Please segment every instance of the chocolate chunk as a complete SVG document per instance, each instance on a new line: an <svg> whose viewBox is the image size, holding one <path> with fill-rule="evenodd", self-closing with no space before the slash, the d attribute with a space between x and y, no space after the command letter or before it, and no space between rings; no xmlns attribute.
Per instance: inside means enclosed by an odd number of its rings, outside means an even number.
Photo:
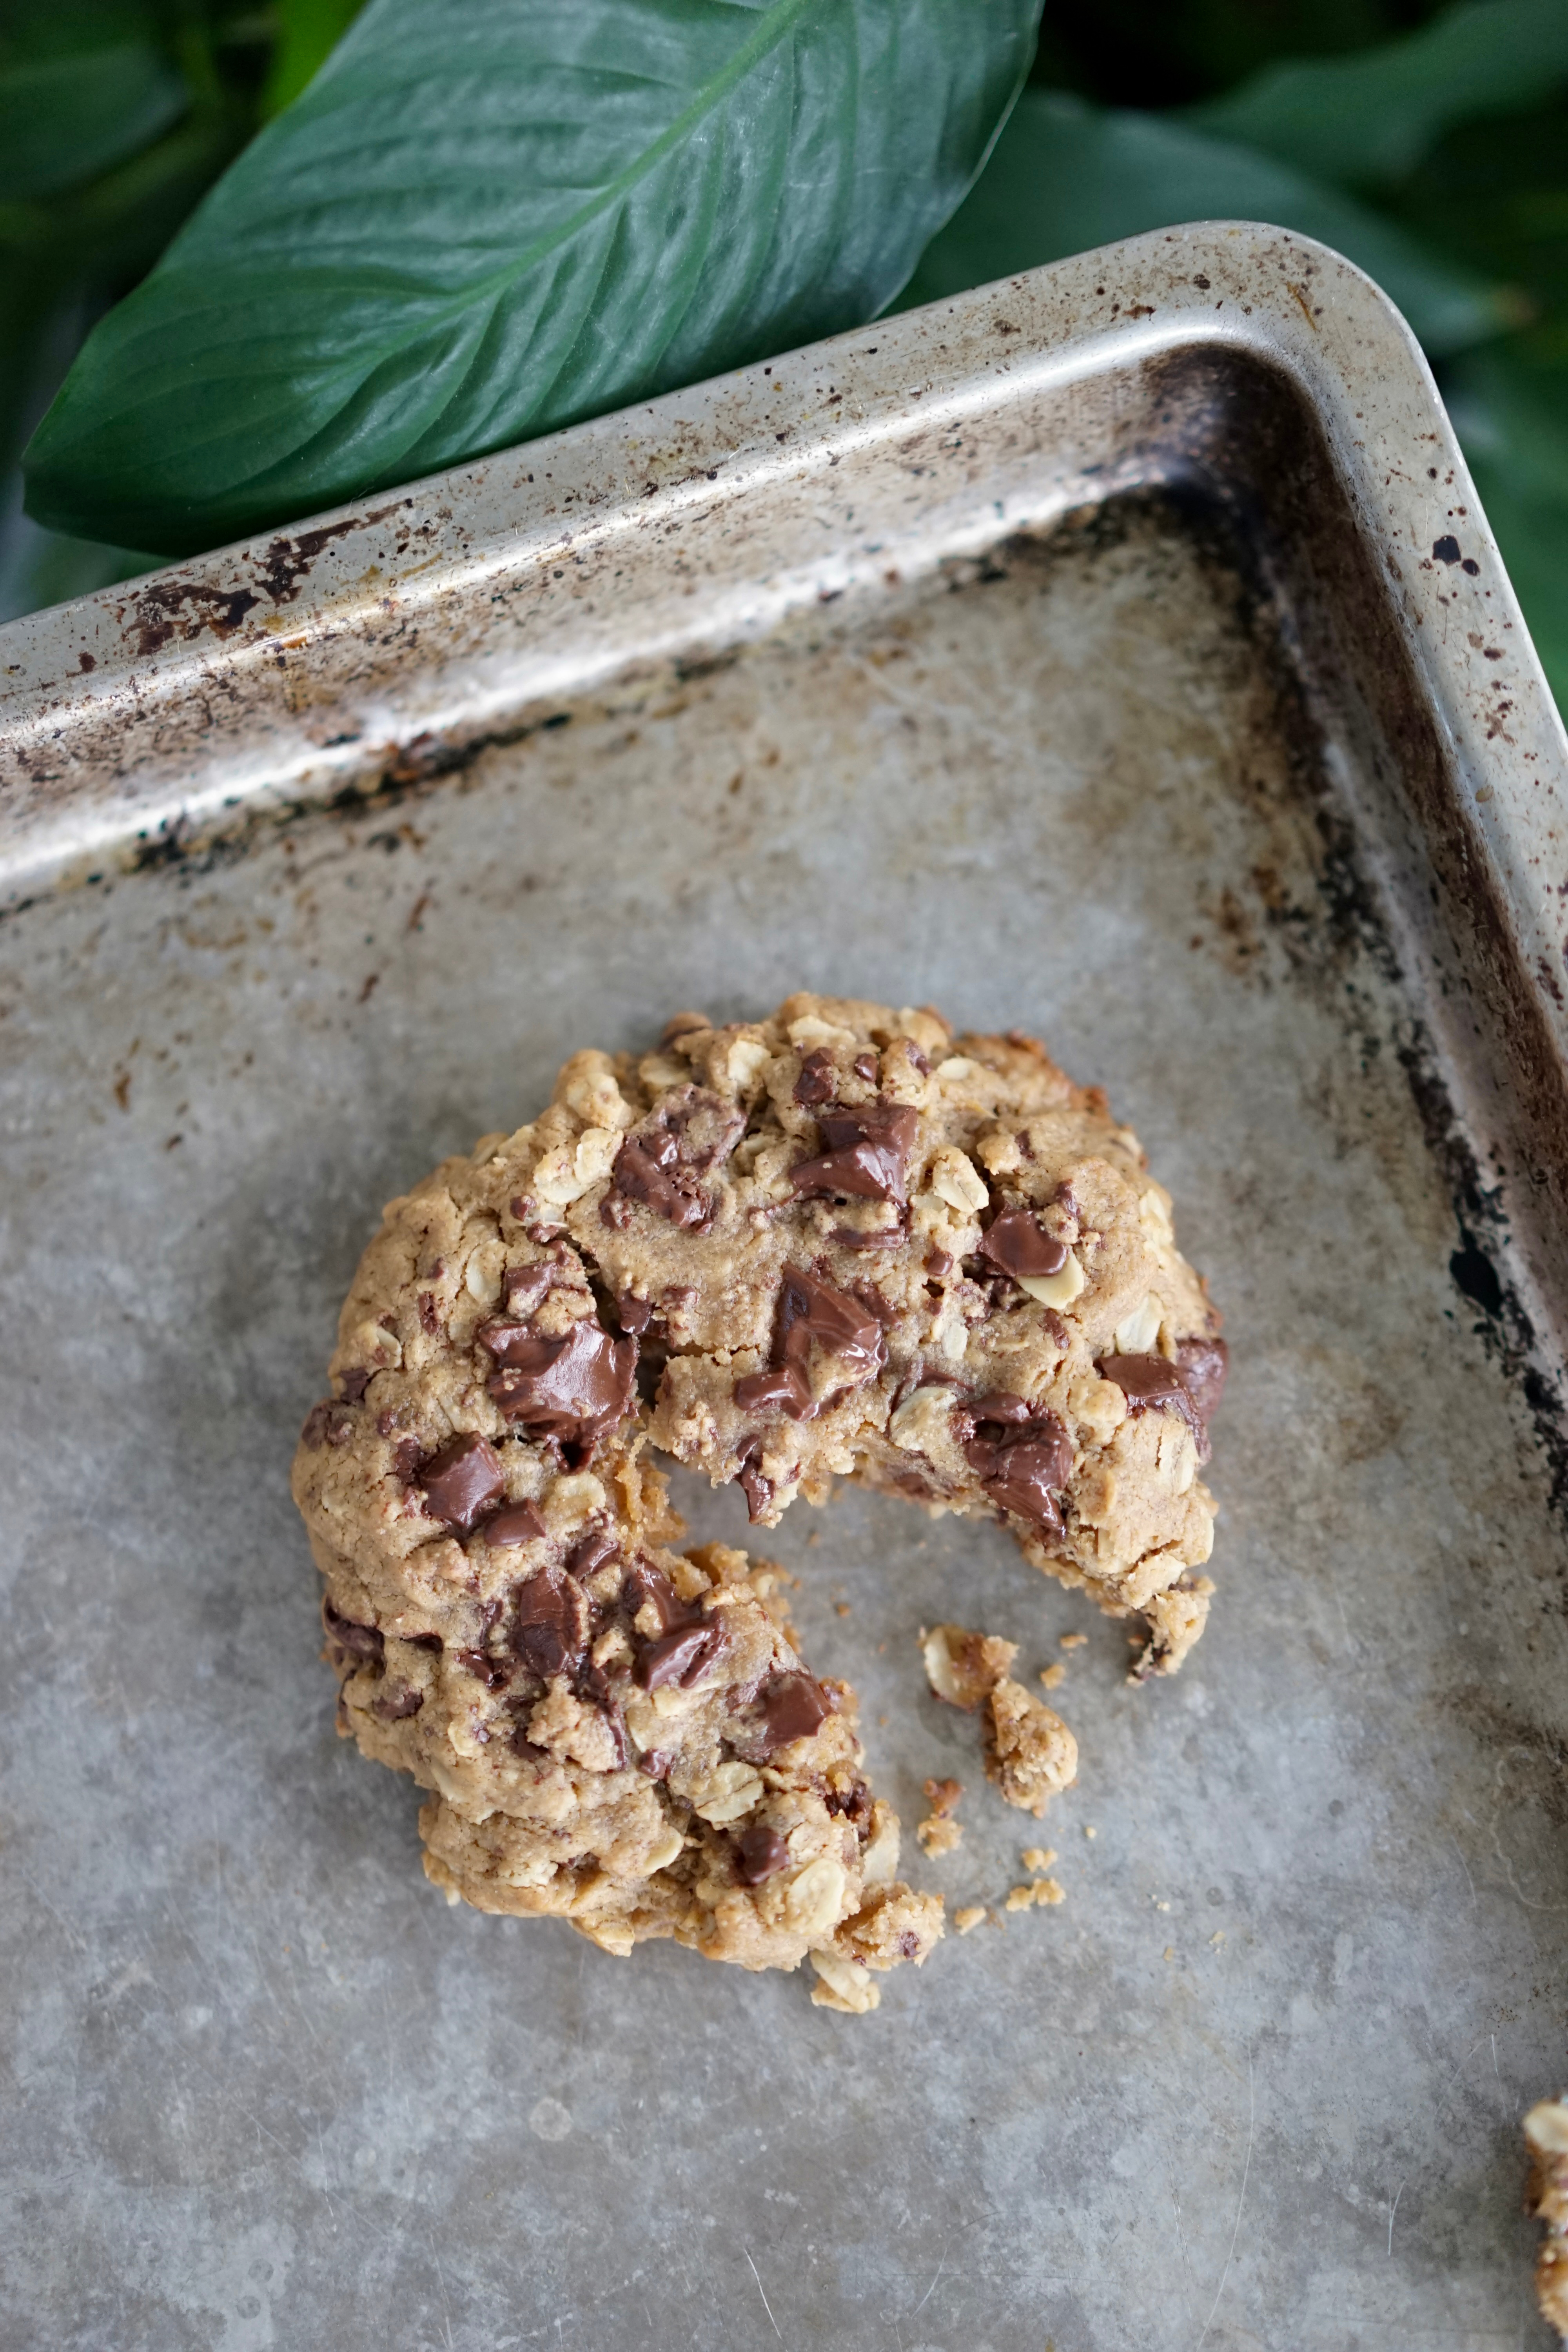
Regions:
<svg viewBox="0 0 1568 2352"><path fill-rule="evenodd" d="M774 1363L805 1373L813 1342L838 1359L857 1381L873 1377L886 1358L880 1321L863 1301L799 1267L786 1266L781 1289L775 1326Z"/></svg>
<svg viewBox="0 0 1568 2352"><path fill-rule="evenodd" d="M425 1512L457 1532L470 1533L481 1517L504 1496L504 1479L500 1461L487 1440L476 1433L464 1433L451 1440L419 1465L415 1479L426 1495Z"/></svg>
<svg viewBox="0 0 1568 2352"><path fill-rule="evenodd" d="M591 1444L624 1418L631 1405L637 1351L636 1338L613 1340L594 1318L584 1318L563 1337L542 1337L519 1325L491 1324L480 1330L480 1340L505 1368L488 1381L488 1391L508 1420L519 1422L532 1436Z"/></svg>
<svg viewBox="0 0 1568 2352"><path fill-rule="evenodd" d="M903 1208L908 1202L907 1165L919 1129L918 1113L908 1106L878 1103L857 1108L839 1107L819 1113L818 1124L828 1149L823 1156L801 1161L789 1172L789 1182L797 1195L844 1195L889 1201Z"/></svg>
<svg viewBox="0 0 1568 2352"><path fill-rule="evenodd" d="M617 1540L605 1529L592 1529L578 1539L567 1556L566 1566L570 1573L580 1580L585 1580L618 1555Z"/></svg>
<svg viewBox="0 0 1568 2352"><path fill-rule="evenodd" d="M658 1780L667 1779L675 1760L673 1755L665 1751L651 1749L639 1755L637 1769L650 1780Z"/></svg>
<svg viewBox="0 0 1568 2352"><path fill-rule="evenodd" d="M854 1059L852 1066L855 1075L868 1084L875 1084L880 1072L877 1054L868 1051L858 1055Z"/></svg>
<svg viewBox="0 0 1568 2352"><path fill-rule="evenodd" d="M300 1432L300 1443L314 1451L326 1444L339 1448L347 1444L353 1434L353 1414L344 1404L327 1399L312 1406Z"/></svg>
<svg viewBox="0 0 1568 2352"><path fill-rule="evenodd" d="M413 1688L405 1687L372 1701L371 1711L383 1721L391 1722L405 1719L418 1713L424 1703L424 1694Z"/></svg>
<svg viewBox="0 0 1568 2352"><path fill-rule="evenodd" d="M787 1867L791 1858L785 1839L777 1830L757 1823L742 1832L737 1842L736 1874L742 1884L755 1886Z"/></svg>
<svg viewBox="0 0 1568 2352"><path fill-rule="evenodd" d="M659 1619L661 1633L696 1622L693 1612L680 1601L668 1577L651 1562L638 1559L622 1580L622 1605L634 1618L646 1603L651 1602Z"/></svg>
<svg viewBox="0 0 1568 2352"><path fill-rule="evenodd" d="M455 1654L458 1663L470 1675L484 1683L487 1689L492 1693L505 1686L515 1672L515 1661L494 1656L488 1652L473 1649L459 1649Z"/></svg>
<svg viewBox="0 0 1568 2352"><path fill-rule="evenodd" d="M969 1402L966 1409L976 1422L994 1422L1009 1424L1021 1424L1036 1418L1037 1409L1022 1397L1014 1392L999 1391L984 1392Z"/></svg>
<svg viewBox="0 0 1568 2352"><path fill-rule="evenodd" d="M479 1531L487 1544L493 1549L518 1546L542 1538L546 1533L544 1523L534 1504L527 1500L507 1506L484 1523Z"/></svg>
<svg viewBox="0 0 1568 2352"><path fill-rule="evenodd" d="M373 1374L369 1368L353 1368L339 1375L340 1392L345 1402L355 1403L362 1402Z"/></svg>
<svg viewBox="0 0 1568 2352"><path fill-rule="evenodd" d="M534 1313L549 1293L559 1268L552 1264L535 1264L528 1266L507 1268L502 1276L502 1295L505 1305L515 1316L525 1318Z"/></svg>
<svg viewBox="0 0 1568 2352"><path fill-rule="evenodd" d="M547 1571L527 1580L518 1589L511 1629L512 1646L529 1669L545 1678L563 1673L582 1657L587 1643L588 1614L586 1597L570 1574Z"/></svg>
<svg viewBox="0 0 1568 2352"><path fill-rule="evenodd" d="M1191 1337L1177 1341L1178 1366L1184 1381L1206 1424L1220 1402L1228 1370L1228 1349L1226 1342L1216 1338Z"/></svg>
<svg viewBox="0 0 1568 2352"><path fill-rule="evenodd" d="M830 1101L837 1090L837 1070L832 1055L824 1048L816 1048L805 1056L793 1093L794 1103L802 1108L812 1108Z"/></svg>
<svg viewBox="0 0 1568 2352"><path fill-rule="evenodd" d="M760 1438L742 1455L736 1475L747 1498L749 1519L753 1525L761 1521L771 1506L776 1490L774 1482L764 1475L757 1465L757 1456L762 1449Z"/></svg>
<svg viewBox="0 0 1568 2352"><path fill-rule="evenodd" d="M616 1301L616 1311L624 1332L640 1336L647 1328L653 1312L652 1302L628 1290L619 1295Z"/></svg>
<svg viewBox="0 0 1568 2352"><path fill-rule="evenodd" d="M702 1181L729 1156L744 1129L744 1115L713 1093L690 1084L673 1089L650 1116L627 1134L617 1154L611 1181L611 1193L640 1203L681 1229L705 1228L712 1222L713 1202Z"/></svg>
<svg viewBox="0 0 1568 2352"><path fill-rule="evenodd" d="M1068 1245L1045 1234L1032 1210L1019 1207L1001 1211L982 1236L977 1255L1012 1278L1047 1276L1059 1273L1067 1263Z"/></svg>
<svg viewBox="0 0 1568 2352"><path fill-rule="evenodd" d="M809 1385L800 1370L789 1365L741 1377L734 1384L733 1394L737 1408L747 1414L778 1406L787 1417L798 1421L810 1417L813 1402Z"/></svg>
<svg viewBox="0 0 1568 2352"><path fill-rule="evenodd" d="M755 1743L761 1761L769 1759L777 1750L795 1740L814 1735L833 1708L825 1690L813 1677L803 1672L788 1672L773 1676L760 1694L760 1717Z"/></svg>
<svg viewBox="0 0 1568 2352"><path fill-rule="evenodd" d="M322 1623L334 1667L349 1664L358 1665L380 1660L384 1654L384 1635L376 1627L352 1620L340 1612L329 1598L324 1597L321 1605Z"/></svg>
<svg viewBox="0 0 1568 2352"><path fill-rule="evenodd" d="M870 1792L866 1781L856 1780L847 1792L829 1788L826 1794L824 1802L829 1813L845 1818L858 1831L868 1825L872 1810Z"/></svg>
<svg viewBox="0 0 1568 2352"><path fill-rule="evenodd" d="M721 1644L721 1629L716 1624L700 1621L684 1625L643 1645L634 1668L635 1678L642 1688L650 1692L675 1682L682 1688L692 1688Z"/></svg>
<svg viewBox="0 0 1568 2352"><path fill-rule="evenodd" d="M939 1248L932 1248L924 1261L924 1274L931 1281L941 1281L952 1273L955 1261L950 1253Z"/></svg>
<svg viewBox="0 0 1568 2352"><path fill-rule="evenodd" d="M1063 1523L1055 1495L1068 1483L1072 1464L1072 1447L1064 1423L1050 1411L1034 1407L1010 1391L990 1391L972 1401L962 1412L976 1426L963 1444L965 1456L993 1503L1050 1534L1059 1533Z"/></svg>
<svg viewBox="0 0 1568 2352"><path fill-rule="evenodd" d="M392 1449L391 1465L393 1474L401 1481L406 1483L413 1480L422 1456L423 1450L417 1440L412 1436L405 1436L396 1441Z"/></svg>
<svg viewBox="0 0 1568 2352"><path fill-rule="evenodd" d="M419 1632L398 1636L411 1645L431 1653L441 1654L444 1645L442 1636L436 1632Z"/></svg>
<svg viewBox="0 0 1568 2352"><path fill-rule="evenodd" d="M1169 1410L1185 1420L1194 1435L1200 1465L1209 1459L1211 1452L1205 1414L1181 1368L1157 1353L1131 1355L1112 1355L1097 1360L1097 1369L1123 1392L1130 1416L1150 1410ZM1220 1343L1204 1342L1205 1347Z"/></svg>

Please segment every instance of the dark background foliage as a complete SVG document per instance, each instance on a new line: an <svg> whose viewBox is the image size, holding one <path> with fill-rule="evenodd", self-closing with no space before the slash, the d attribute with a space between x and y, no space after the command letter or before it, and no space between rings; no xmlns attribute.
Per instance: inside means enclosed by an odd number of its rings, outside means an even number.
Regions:
<svg viewBox="0 0 1568 2352"><path fill-rule="evenodd" d="M1048 6L1030 86L976 190L930 247L904 299L916 300L1147 227L1212 214L1270 218L1324 236L1366 266L1399 300L1432 358L1560 700L1568 702L1568 0L1480 0L1446 12L1426 0L1056 0ZM136 552L43 531L22 516L16 459L90 326L141 278L196 202L259 124L302 89L357 9L353 0L0 0L0 618L11 617L148 568Z"/></svg>

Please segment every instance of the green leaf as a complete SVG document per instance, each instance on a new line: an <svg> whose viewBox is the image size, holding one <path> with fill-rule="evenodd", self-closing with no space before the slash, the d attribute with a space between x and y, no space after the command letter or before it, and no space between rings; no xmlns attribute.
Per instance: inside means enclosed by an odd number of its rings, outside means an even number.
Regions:
<svg viewBox="0 0 1568 2352"><path fill-rule="evenodd" d="M1246 147L1200 133L1165 117L1099 110L1061 93L1025 90L977 185L923 257L900 307L922 302L1143 231L1199 219L1258 220L1313 236L1349 257L1385 289L1429 352L1449 352L1495 335L1517 316L1508 292L1423 247L1403 230L1338 191L1328 189Z"/></svg>
<svg viewBox="0 0 1568 2352"><path fill-rule="evenodd" d="M189 551L508 445L864 320L888 302L969 184L1029 62L1037 0L373 0L308 91L264 131L213 191L149 279L95 331L27 451L28 512L54 528L174 552Z"/></svg>
<svg viewBox="0 0 1568 2352"><path fill-rule="evenodd" d="M1287 63L1263 71L1234 92L1190 110L1184 120L1199 130L1248 143L1310 173L1351 185L1396 182L1415 168L1446 130L1466 121L1533 107L1568 77L1568 8L1563 0L1468 0L1417 33L1350 58Z"/></svg>
<svg viewBox="0 0 1568 2352"><path fill-rule="evenodd" d="M277 41L261 102L261 115L268 121L300 95L309 86L363 7L365 0L279 0L276 10Z"/></svg>
<svg viewBox="0 0 1568 2352"><path fill-rule="evenodd" d="M16 59L0 65L0 203L27 202L47 198L99 174L155 140L184 111L189 100L183 80L149 43L121 39L86 54Z"/></svg>

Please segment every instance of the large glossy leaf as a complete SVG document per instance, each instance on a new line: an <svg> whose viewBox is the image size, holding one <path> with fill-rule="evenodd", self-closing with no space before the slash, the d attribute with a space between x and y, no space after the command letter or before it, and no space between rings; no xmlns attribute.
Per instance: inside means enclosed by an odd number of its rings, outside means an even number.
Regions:
<svg viewBox="0 0 1568 2352"><path fill-rule="evenodd" d="M374 0L304 96L268 127L214 190L149 279L96 330L28 450L28 511L53 527L180 553L521 439L854 323L883 307L968 185L1029 60L1037 0Z"/></svg>
<svg viewBox="0 0 1568 2352"><path fill-rule="evenodd" d="M973 193L931 247L905 292L904 305L924 301L1142 231L1200 219L1246 218L1299 230L1347 255L1385 288L1430 352L1450 352L1495 334L1514 316L1508 297L1478 275L1424 248L1402 229L1337 190L1327 188L1250 149L1149 114L1100 110L1062 93L1026 90Z"/></svg>
<svg viewBox="0 0 1568 2352"><path fill-rule="evenodd" d="M1538 104L1568 77L1568 0L1467 0L1415 35L1353 56L1277 65L1260 73L1234 92L1190 111L1185 120L1200 130L1249 143L1310 173L1351 185L1397 181L1412 171L1447 129L1480 116L1511 112Z"/></svg>

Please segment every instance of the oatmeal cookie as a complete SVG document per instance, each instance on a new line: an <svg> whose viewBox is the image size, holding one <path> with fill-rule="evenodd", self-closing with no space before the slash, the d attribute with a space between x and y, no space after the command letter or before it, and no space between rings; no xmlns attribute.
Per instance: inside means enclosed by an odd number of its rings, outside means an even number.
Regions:
<svg viewBox="0 0 1568 2352"><path fill-rule="evenodd" d="M1169 1672L1203 1629L1213 1504L1198 1475L1225 1366L1215 1315L1173 1242L1168 1196L1147 1177L1135 1139L1024 1036L953 1037L937 1014L799 994L761 1024L677 1015L653 1055L574 1054L540 1118L448 1162L387 1211L342 1308L330 1396L306 1421L293 1484L327 1587L325 1623L344 1731L431 1791L421 1820L430 1876L484 1908L562 1915L611 1952L664 1935L750 1968L814 1964L816 2000L854 2011L875 2005L871 1971L924 1957L941 1928L940 1904L896 1880L897 1823L866 1788L848 1688L810 1675L784 1623L773 1577L722 1547L685 1553L647 1445L743 1489L753 1523L773 1525L796 1493L824 1497L836 1474L1007 1525L1037 1564L1149 1629L1144 1667ZM992 1727L990 1769L1033 1807L1065 1773L1026 1701Z"/></svg>

